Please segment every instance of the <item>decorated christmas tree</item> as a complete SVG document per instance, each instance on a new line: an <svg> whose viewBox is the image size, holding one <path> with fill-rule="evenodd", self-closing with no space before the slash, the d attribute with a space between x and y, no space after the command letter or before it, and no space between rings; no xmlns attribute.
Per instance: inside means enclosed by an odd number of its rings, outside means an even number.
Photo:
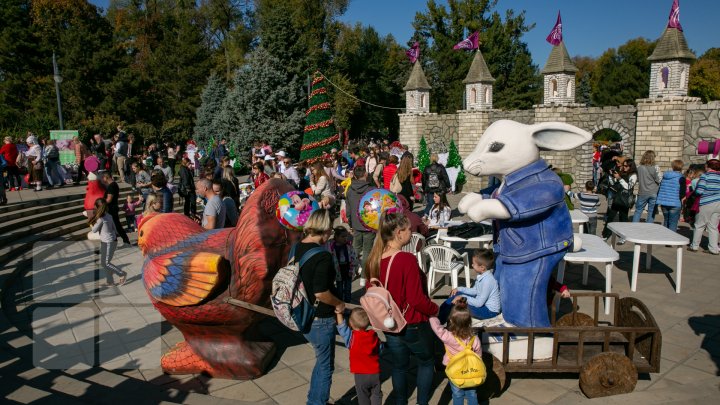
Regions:
<svg viewBox="0 0 720 405"><path fill-rule="evenodd" d="M451 139L448 152L447 168L456 168L459 170L456 181L455 185L460 185L465 184L466 180L462 163L462 159L455 144L453 139Z"/></svg>
<svg viewBox="0 0 720 405"><path fill-rule="evenodd" d="M324 77L318 72L316 72L309 97L309 107L306 113L306 123L300 156L300 160L314 159L329 151L333 148L340 148L339 135L335 127L332 116L331 107L327 93Z"/></svg>
<svg viewBox="0 0 720 405"><path fill-rule="evenodd" d="M420 147L417 158L418 164L418 168L422 173L425 168L430 164L430 160L429 153L426 141L425 140L423 135L420 141Z"/></svg>

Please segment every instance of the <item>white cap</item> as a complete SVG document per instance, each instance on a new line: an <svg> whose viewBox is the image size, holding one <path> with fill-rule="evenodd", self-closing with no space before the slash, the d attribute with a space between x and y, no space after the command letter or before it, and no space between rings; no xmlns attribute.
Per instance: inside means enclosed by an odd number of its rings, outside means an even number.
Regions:
<svg viewBox="0 0 720 405"><path fill-rule="evenodd" d="M273 157L270 155L266 155L264 158L265 161L271 160L275 160L274 157Z"/></svg>
<svg viewBox="0 0 720 405"><path fill-rule="evenodd" d="M331 153L337 153L338 151L338 149L336 148L332 148L331 151Z"/></svg>
<svg viewBox="0 0 720 405"><path fill-rule="evenodd" d="M286 154L285 152L281 150L276 153L276 156L279 156L284 158L285 156L286 158Z"/></svg>

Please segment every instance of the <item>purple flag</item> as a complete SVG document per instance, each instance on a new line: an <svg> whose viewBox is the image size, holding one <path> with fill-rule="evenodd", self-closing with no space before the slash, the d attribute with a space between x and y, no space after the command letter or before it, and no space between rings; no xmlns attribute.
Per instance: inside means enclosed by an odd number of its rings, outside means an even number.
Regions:
<svg viewBox="0 0 720 405"><path fill-rule="evenodd" d="M454 50L463 49L471 50L478 49L479 45L479 33L480 32L476 31L467 38L456 44L453 48Z"/></svg>
<svg viewBox="0 0 720 405"><path fill-rule="evenodd" d="M679 30L679 31L683 31L682 27L680 23L680 19L679 15L680 13L679 0L674 0L671 9L668 23L667 28L675 28Z"/></svg>
<svg viewBox="0 0 720 405"><path fill-rule="evenodd" d="M419 57L420 53L419 44L417 41L412 45L412 47L406 51L406 54L410 61L410 63L415 63Z"/></svg>
<svg viewBox="0 0 720 405"><path fill-rule="evenodd" d="M546 41L555 46L559 45L562 41L562 25L560 13L558 10L558 15L556 23L550 34L547 36Z"/></svg>

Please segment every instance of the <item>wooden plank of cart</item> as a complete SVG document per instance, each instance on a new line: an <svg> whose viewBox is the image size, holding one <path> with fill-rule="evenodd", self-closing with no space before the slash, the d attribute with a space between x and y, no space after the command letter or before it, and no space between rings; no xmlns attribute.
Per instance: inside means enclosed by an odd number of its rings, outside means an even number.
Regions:
<svg viewBox="0 0 720 405"><path fill-rule="evenodd" d="M555 304L560 301L558 297L553 301L551 312L551 327L543 328L509 327L478 327L479 332L502 337L502 360L485 351L483 355L488 371L487 387L481 387L489 398L498 395L505 388L506 372L545 373L579 373L579 385L584 394L590 398L628 393L634 390L639 373L658 373L660 368L661 348L661 332L650 311L640 300L631 297L621 298L616 293L573 292L573 311L556 320ZM511 338L527 334L527 353L525 359L513 361L509 357ZM552 357L548 360L534 360L535 340L540 337L552 339ZM614 300L613 323L599 321L600 301L607 297ZM591 299L594 303L592 316L577 311L579 298L584 298L582 303L586 308Z"/></svg>

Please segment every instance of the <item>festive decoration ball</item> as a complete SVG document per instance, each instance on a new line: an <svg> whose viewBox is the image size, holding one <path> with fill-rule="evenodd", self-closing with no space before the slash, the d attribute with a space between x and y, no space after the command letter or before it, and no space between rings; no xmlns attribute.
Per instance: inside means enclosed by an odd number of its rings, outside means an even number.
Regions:
<svg viewBox="0 0 720 405"><path fill-rule="evenodd" d="M302 231L304 226L312 212L320 208L317 202L309 197L307 193L300 191L291 191L284 194L280 197L276 211L276 216L281 225L288 229L295 231Z"/></svg>
<svg viewBox="0 0 720 405"><path fill-rule="evenodd" d="M377 231L379 226L379 219L381 214L387 210L393 208L400 210L403 209L395 194L385 189L372 189L365 193L360 200L357 215L364 227L371 231Z"/></svg>

